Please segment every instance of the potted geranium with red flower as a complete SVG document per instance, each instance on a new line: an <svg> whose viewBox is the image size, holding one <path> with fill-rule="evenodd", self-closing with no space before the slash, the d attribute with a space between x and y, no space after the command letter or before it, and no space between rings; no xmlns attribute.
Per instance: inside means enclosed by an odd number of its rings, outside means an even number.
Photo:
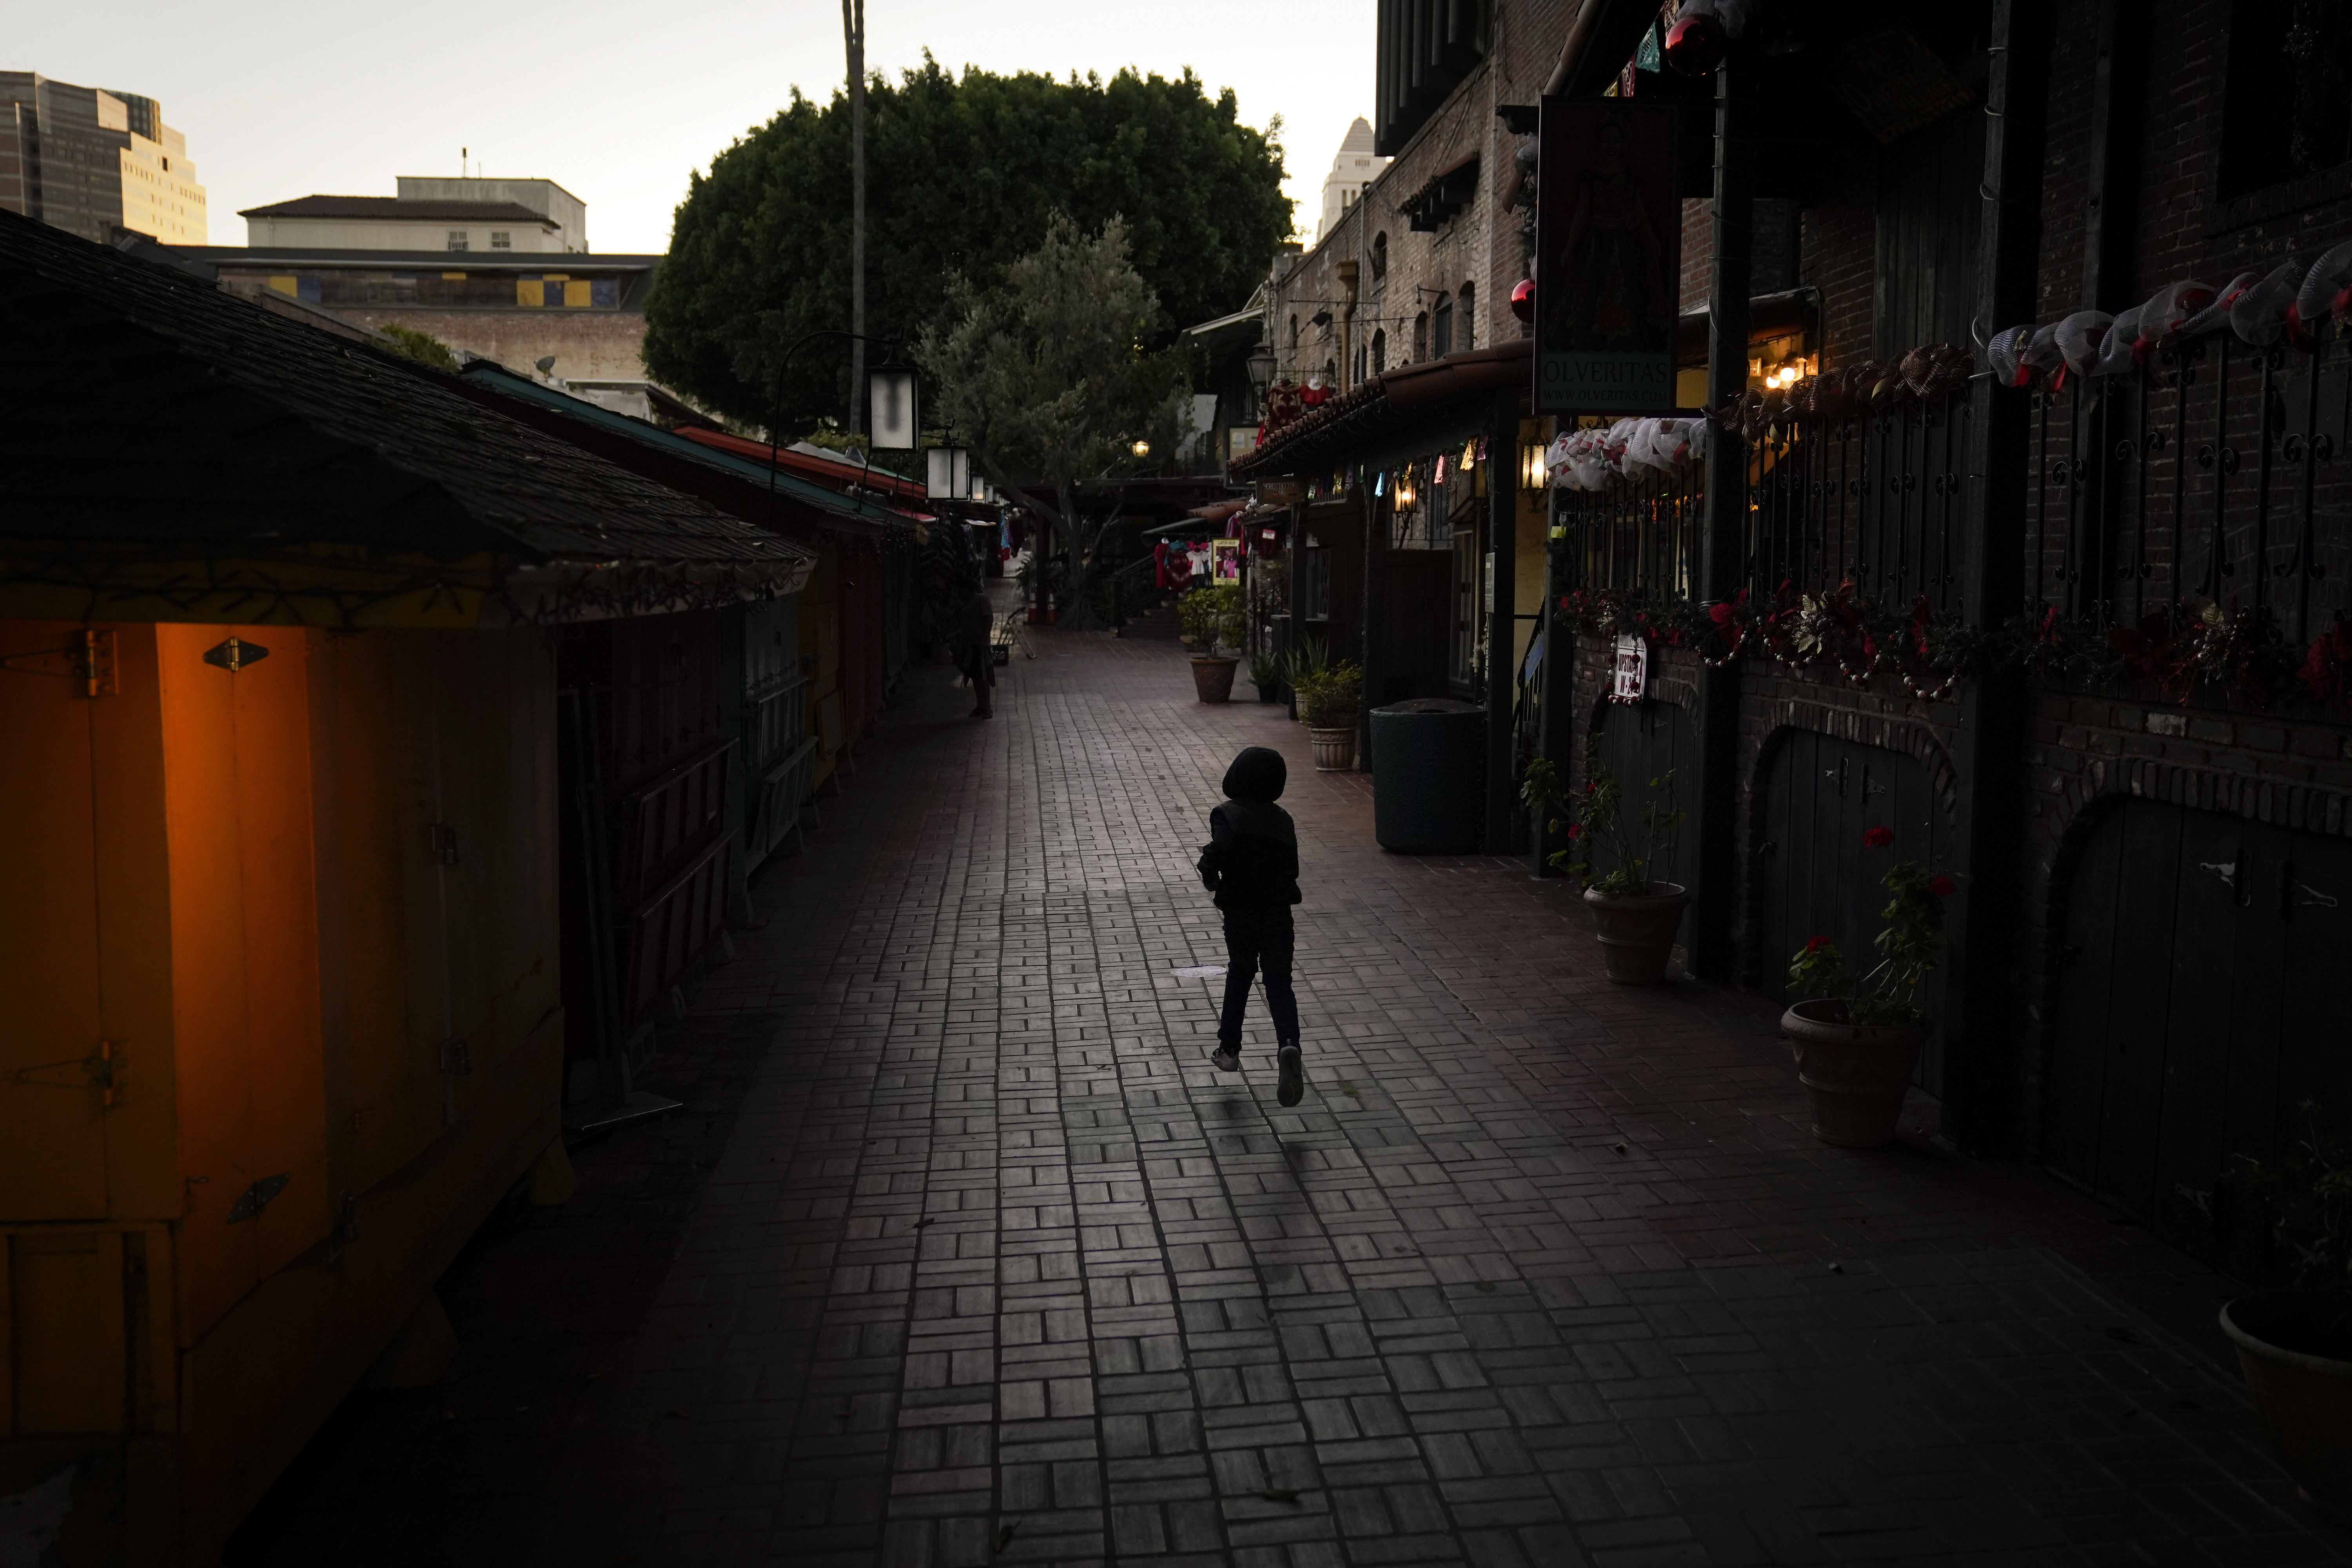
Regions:
<svg viewBox="0 0 2352 1568"><path fill-rule="evenodd" d="M1816 1137L1835 1146L1874 1146L1892 1140L1918 1053L1919 987L1939 961L1943 940L1943 903L1956 889L1952 882L1905 860L1891 867L1881 881L1891 896L1880 917L1885 925L1873 942L1878 962L1859 974L1850 972L1841 949L1826 936L1815 936L1790 959L1791 989L1805 997L1785 1011L1782 1023L1811 1103ZM1864 836L1866 849L1891 848L1895 834L1887 827L1873 826Z"/></svg>

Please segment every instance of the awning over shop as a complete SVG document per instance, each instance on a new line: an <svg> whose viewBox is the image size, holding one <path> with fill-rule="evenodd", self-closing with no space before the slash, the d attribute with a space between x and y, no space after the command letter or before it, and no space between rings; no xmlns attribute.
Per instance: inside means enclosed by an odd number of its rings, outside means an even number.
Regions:
<svg viewBox="0 0 2352 1568"><path fill-rule="evenodd" d="M1517 340L1390 371L1365 381L1275 434L1255 452L1232 465L1236 479L1314 472L1390 443L1394 438L1430 440L1433 447L1463 438L1456 426L1474 434L1491 422L1488 404L1496 390L1531 384L1533 344L1530 340Z"/></svg>

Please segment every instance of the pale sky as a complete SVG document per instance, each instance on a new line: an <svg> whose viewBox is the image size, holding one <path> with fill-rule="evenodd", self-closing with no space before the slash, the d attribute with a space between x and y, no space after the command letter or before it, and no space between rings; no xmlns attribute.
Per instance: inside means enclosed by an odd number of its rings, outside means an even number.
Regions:
<svg viewBox="0 0 2352 1568"><path fill-rule="evenodd" d="M244 245L242 209L311 194L392 195L397 174L457 174L461 145L489 176L552 178L587 202L590 244L596 252L662 251L689 174L782 105L794 84L814 99L828 96L845 73L838 4L717 0L677 5L572 0L555 6L416 0L402 6L278 9L213 0L109 0L104 4L28 5L13 12L0 46L0 67L158 99L207 190L212 244ZM1373 0L1305 6L1225 0L1143 5L1092 0L1028 0L1020 5L869 0L867 65L895 76L929 47L944 67L1105 73L1129 65L1171 77L1190 64L1210 89L1234 88L1243 121L1260 128L1280 115L1296 226L1311 238L1323 180L1352 117L1371 112Z"/></svg>

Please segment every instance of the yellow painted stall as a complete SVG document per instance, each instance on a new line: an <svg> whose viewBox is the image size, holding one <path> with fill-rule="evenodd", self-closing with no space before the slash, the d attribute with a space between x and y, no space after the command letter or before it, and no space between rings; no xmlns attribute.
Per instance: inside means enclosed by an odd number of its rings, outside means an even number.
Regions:
<svg viewBox="0 0 2352 1568"><path fill-rule="evenodd" d="M0 329L15 374L0 380L0 1562L51 1568L213 1568L233 1528L388 1348L413 1372L405 1323L445 1324L431 1292L461 1246L509 1193L560 1195L562 1048L557 627L572 622L714 608L794 591L813 556L691 498L477 406L434 372L272 314L195 279L0 210Z"/></svg>

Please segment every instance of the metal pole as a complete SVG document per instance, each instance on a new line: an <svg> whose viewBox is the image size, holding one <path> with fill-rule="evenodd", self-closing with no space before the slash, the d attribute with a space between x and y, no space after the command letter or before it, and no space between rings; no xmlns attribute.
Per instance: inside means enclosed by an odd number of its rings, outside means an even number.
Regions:
<svg viewBox="0 0 2352 1568"><path fill-rule="evenodd" d="M1699 774L1696 805L1697 869L1688 950L1693 970L1701 980L1729 981L1737 971L1738 667L1736 660L1717 670L1701 667L1698 683ZM1707 404L1712 409L1747 390L1752 208L1746 91L1741 65L1730 59L1717 66ZM1716 603L1733 597L1746 574L1749 458L1738 432L1715 429L1708 432L1699 598Z"/></svg>
<svg viewBox="0 0 2352 1568"><path fill-rule="evenodd" d="M864 0L843 0L848 72L848 105L851 117L852 206L851 240L852 299L851 433L866 430L864 335L866 320L865 231L866 205L865 134Z"/></svg>
<svg viewBox="0 0 2352 1568"><path fill-rule="evenodd" d="M1487 711L1486 846L1488 854L1509 854L1512 848L1512 823L1518 807L1515 735L1516 655L1516 563L1519 390L1512 386L1496 394L1487 439L1486 603L1486 701Z"/></svg>

